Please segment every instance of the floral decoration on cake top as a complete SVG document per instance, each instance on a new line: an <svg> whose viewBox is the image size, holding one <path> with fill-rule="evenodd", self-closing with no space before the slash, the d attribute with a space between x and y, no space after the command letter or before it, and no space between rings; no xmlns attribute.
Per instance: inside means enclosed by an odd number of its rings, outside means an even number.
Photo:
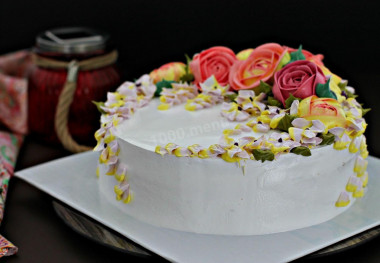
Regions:
<svg viewBox="0 0 380 263"><path fill-rule="evenodd" d="M224 131L218 144L205 147L197 145L181 146L172 143L157 147L156 152L163 155L168 154L205 158L220 157L229 162L239 162L245 159L250 159L264 161L273 160L279 155L286 153L300 154L306 156L311 155L310 149L317 146L333 144L335 149L340 150L347 148L352 152L361 151L363 156L367 155L365 138L363 134L367 125L363 117L368 110L363 108L356 100L355 90L347 85L347 81L332 73L323 63L323 55L315 55L301 47L294 49L274 43L268 43L257 47L243 50L236 54L229 48L220 46L212 47L194 55L192 59L187 56L187 63L179 62L168 63L140 78L136 83L126 82L113 93L109 93L107 102L98 105L104 114L103 120L114 118L122 120L128 119L137 108L145 106L154 96L159 96L161 103L156 110L170 110L173 106L183 107L191 112L211 107L217 104L222 104L221 115L230 121L238 123L235 129ZM252 131L263 135L256 138L247 136L235 140L232 136ZM97 135L98 145L96 149L102 148L103 139ZM110 126L108 122L104 120L102 126Z"/></svg>
<svg viewBox="0 0 380 263"><path fill-rule="evenodd" d="M366 140L364 134L367 124L363 116L369 109L364 108L357 102L354 88L347 86L347 81L330 71L323 63L323 55L315 55L301 47L295 49L274 43L268 43L257 47L243 50L236 54L230 48L218 46L204 50L183 62L170 62L141 77L136 82L125 82L114 92L109 92L105 103L95 103L102 113L101 128L96 132L95 137L98 143L94 150L101 151L99 162L108 166L107 175L113 175L120 183L114 188L117 198L126 202L132 200L125 177L128 168L118 160L119 147L114 135L116 126L132 117L133 113L140 108L145 106L156 96L161 101L157 109L162 111L169 110L173 107L183 107L189 111L196 111L222 104L220 114L229 121L237 123L235 128L224 130L217 145L179 145L172 143L157 146L155 152L162 155L170 154L179 157L220 158L228 162L240 162L245 160L272 161L281 155L291 153L310 157L312 148L332 144L334 149L339 150L348 149L352 153L360 152L355 170L358 178L362 178L365 185L368 176L364 174L366 164L364 160L368 155ZM355 192L359 179L355 178L349 182L348 192ZM337 206L346 206L346 194L342 193ZM244 136L244 133L253 132L259 136ZM360 197L362 188L358 188L356 195Z"/></svg>

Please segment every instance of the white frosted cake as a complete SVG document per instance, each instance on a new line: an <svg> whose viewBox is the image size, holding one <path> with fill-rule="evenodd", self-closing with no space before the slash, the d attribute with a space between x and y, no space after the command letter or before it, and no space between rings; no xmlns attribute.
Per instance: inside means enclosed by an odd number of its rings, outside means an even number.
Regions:
<svg viewBox="0 0 380 263"><path fill-rule="evenodd" d="M95 134L98 144L95 150L100 151L98 170L100 191L112 206L116 206L128 215L152 225L178 230L206 234L231 235L248 235L265 234L288 231L325 222L343 212L365 193L368 177L366 170L368 154L364 134L366 124L362 114L366 111L354 98L354 89L324 66L321 55L314 55L302 49L296 50L271 43L235 54L226 47L214 47L195 55L188 65L181 63L169 63L134 82L126 82L114 92L108 94L107 102L98 104L102 112L101 127Z"/></svg>

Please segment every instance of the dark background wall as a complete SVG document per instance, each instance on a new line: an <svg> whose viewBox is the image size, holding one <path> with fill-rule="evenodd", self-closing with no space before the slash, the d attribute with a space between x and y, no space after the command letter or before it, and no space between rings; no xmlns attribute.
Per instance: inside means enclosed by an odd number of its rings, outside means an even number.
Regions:
<svg viewBox="0 0 380 263"><path fill-rule="evenodd" d="M348 80L350 85L356 88L360 96L359 101L374 110L367 115L369 126L367 133L371 154L380 156L380 126L379 122L380 106L380 54L377 36L380 32L380 3L376 1L291 1L276 1L270 0L252 1L177 1L163 0L159 1L133 0L124 1L74 0L59 1L43 0L27 1L18 0L8 1L2 0L0 4L0 54L33 46L35 37L39 32L56 27L73 26L87 26L102 29L111 34L120 53L119 64L126 79L133 79L169 61L184 61L184 54L193 54L214 45L225 45L237 52L242 49L259 45L268 42L275 42L297 48L301 43L304 48L314 53L321 53L325 55L325 65L335 73Z"/></svg>

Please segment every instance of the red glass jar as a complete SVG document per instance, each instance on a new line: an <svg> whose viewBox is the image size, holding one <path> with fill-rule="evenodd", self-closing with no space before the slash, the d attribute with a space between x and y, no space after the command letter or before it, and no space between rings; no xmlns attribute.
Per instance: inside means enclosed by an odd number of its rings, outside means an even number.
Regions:
<svg viewBox="0 0 380 263"><path fill-rule="evenodd" d="M86 71L79 71L77 74L76 89L69 113L68 124L69 132L74 140L81 144L92 146L94 145L94 133L99 126L99 121L100 115L92 101L105 101L107 92L115 89L120 83L121 77L114 63L100 68ZM28 125L31 133L41 139L50 143L59 143L54 126L55 115L58 99L66 81L67 73L67 69L55 69L39 66L35 66L29 78L28 101ZM81 61L105 55L113 51L109 43L109 36L101 32L86 28L64 28L44 32L37 37L34 53L43 58L48 58L57 61L69 62L74 60Z"/></svg>

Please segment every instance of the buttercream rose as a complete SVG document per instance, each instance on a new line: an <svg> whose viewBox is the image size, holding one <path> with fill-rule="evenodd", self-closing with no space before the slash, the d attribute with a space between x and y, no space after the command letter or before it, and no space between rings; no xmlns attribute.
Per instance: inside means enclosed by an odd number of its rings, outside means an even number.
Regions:
<svg viewBox="0 0 380 263"><path fill-rule="evenodd" d="M274 85L272 90L274 97L285 105L285 101L291 94L295 97L303 99L310 96L315 95L315 90L318 83L322 84L326 83L326 78L321 69L315 64L309 61L305 60L298 60L287 65L279 71L275 73L274 81Z"/></svg>
<svg viewBox="0 0 380 263"><path fill-rule="evenodd" d="M337 84L341 82L342 79L338 76L330 71L329 69L325 67L323 62L322 61L324 57L322 54L313 54L310 52L306 50L302 49L302 53L305 57L305 59L314 63L318 65L326 76L329 75L333 76L332 77L332 80ZM288 49L289 53L294 52L298 51L297 50L289 47Z"/></svg>
<svg viewBox="0 0 380 263"><path fill-rule="evenodd" d="M150 74L150 76L153 80L154 84L163 80L172 81L179 81L182 76L186 74L186 69L185 71L186 66L184 63L180 62L172 62L163 65L157 69L153 70Z"/></svg>
<svg viewBox="0 0 380 263"><path fill-rule="evenodd" d="M271 79L276 70L280 69L279 65L282 65L282 60L286 54L288 57L287 49L275 43L269 43L260 46L256 48L250 53L249 57L244 60L237 60L231 68L229 79L230 84L234 90L249 89L253 89L259 86L260 82L261 81L265 82Z"/></svg>
<svg viewBox="0 0 380 263"><path fill-rule="evenodd" d="M329 98L319 98L316 96L311 96L301 101L299 105L298 112L299 117L308 120L319 120L329 129L336 127L346 127L347 123L345 113L341 105L337 100Z"/></svg>
<svg viewBox="0 0 380 263"><path fill-rule="evenodd" d="M200 53L195 55L193 59L190 63L190 68L194 76L194 83L197 84L202 83L207 79L213 75L217 81L221 86L225 86L228 84L230 68L234 63L237 60L234 52L230 49L225 47L217 46L218 47L213 47L203 51Z"/></svg>

